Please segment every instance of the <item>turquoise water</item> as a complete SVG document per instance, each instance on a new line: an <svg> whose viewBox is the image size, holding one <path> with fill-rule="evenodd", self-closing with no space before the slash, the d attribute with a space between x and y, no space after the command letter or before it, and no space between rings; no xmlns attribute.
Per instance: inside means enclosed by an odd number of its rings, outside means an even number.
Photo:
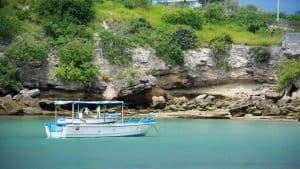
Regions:
<svg viewBox="0 0 300 169"><path fill-rule="evenodd" d="M242 169L300 169L300 123L294 122L254 121L220 120L161 120L158 122L159 134L154 129L145 137L96 138L74 139L46 139L43 128L43 124L47 119L22 117L6 118L1 117L0 122L0 168L3 169Z"/></svg>

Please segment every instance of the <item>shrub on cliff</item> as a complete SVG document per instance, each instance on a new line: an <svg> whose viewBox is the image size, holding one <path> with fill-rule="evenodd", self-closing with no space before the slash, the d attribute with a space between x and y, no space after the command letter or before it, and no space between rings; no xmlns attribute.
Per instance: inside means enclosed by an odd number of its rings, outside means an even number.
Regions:
<svg viewBox="0 0 300 169"><path fill-rule="evenodd" d="M17 80L16 73L16 66L15 66L12 64L6 59L0 59L0 86L6 88L18 89L21 85L21 83Z"/></svg>
<svg viewBox="0 0 300 169"><path fill-rule="evenodd" d="M182 50L192 49L196 47L196 42L197 38L193 30L187 28L181 27L179 27L172 35L172 42L173 42L177 43Z"/></svg>
<svg viewBox="0 0 300 169"><path fill-rule="evenodd" d="M94 3L93 0L42 0L37 2L37 9L40 17L41 23L47 35L53 37L55 41L54 42L59 44L63 44L75 38L84 38L89 37L88 33L85 25L91 21L94 18L95 12L93 8Z"/></svg>
<svg viewBox="0 0 300 169"><path fill-rule="evenodd" d="M155 42L154 36L156 34L154 26L152 26L152 24L144 18L140 17L141 18L137 18L130 20L126 26L126 32L124 32L128 35L128 39L135 45L139 47L146 47L153 46Z"/></svg>
<svg viewBox="0 0 300 169"><path fill-rule="evenodd" d="M252 56L255 62L258 63L264 63L268 62L271 56L271 54L269 50L263 47L255 47L251 49Z"/></svg>
<svg viewBox="0 0 300 169"><path fill-rule="evenodd" d="M18 33L20 31L22 23L21 25L21 23L17 18L5 16L0 16L0 36L3 37L12 37Z"/></svg>
<svg viewBox="0 0 300 169"><path fill-rule="evenodd" d="M154 29L150 22L149 22L144 18L140 17L142 18L136 18L132 20L130 20L129 25L128 32L131 33L139 33L141 30L146 29Z"/></svg>
<svg viewBox="0 0 300 169"><path fill-rule="evenodd" d="M223 66L227 64L228 63L225 63L227 56L228 58L228 53L232 43L232 40L230 36L228 35L224 35L226 36L220 37L215 38L209 42L212 48L212 55L213 59L217 66Z"/></svg>
<svg viewBox="0 0 300 169"><path fill-rule="evenodd" d="M163 20L168 23L173 24L187 25L190 26L195 29L202 29L203 21L203 15L202 11L194 9L181 9L174 12L167 13L163 15Z"/></svg>
<svg viewBox="0 0 300 169"><path fill-rule="evenodd" d="M4 50L5 55L11 60L13 61L24 62L35 60L42 60L47 58L49 50L48 44L43 40L43 37L31 34L22 34L24 35L17 36L15 40L7 46Z"/></svg>
<svg viewBox="0 0 300 169"><path fill-rule="evenodd" d="M124 5L124 7L128 8L130 9L139 7L142 8L147 8L150 4L150 0L113 0Z"/></svg>
<svg viewBox="0 0 300 169"><path fill-rule="evenodd" d="M52 37L56 39L64 37L65 40L59 40L63 43L67 42L69 38L70 39L75 37L79 38L78 37L84 38L82 37L88 37L88 33L86 31L84 26L82 25L78 25L71 22L71 23L65 20L62 20L56 17L50 17L42 20L42 23L41 23L47 35Z"/></svg>
<svg viewBox="0 0 300 169"><path fill-rule="evenodd" d="M184 56L182 51L179 46L175 43L171 43L170 41L165 40L158 43L155 48L156 52L156 55L160 58L166 63L170 65L183 65L184 63Z"/></svg>
<svg viewBox="0 0 300 169"><path fill-rule="evenodd" d="M39 14L40 15L45 17L54 16L55 16L61 19L66 19L70 21L71 22L79 24L85 24L92 20L95 14L94 10L93 9L93 4L94 4L93 0L40 0L38 3L37 7Z"/></svg>
<svg viewBox="0 0 300 169"><path fill-rule="evenodd" d="M92 63L94 59L95 56L93 46L90 42L84 42L86 41L80 39L76 39L68 43L61 47L58 51L58 55L60 63L58 68L55 71L55 75L66 82L73 81L78 83L84 85L91 81L97 74L99 68Z"/></svg>
<svg viewBox="0 0 300 169"><path fill-rule="evenodd" d="M127 65L131 62L132 58L131 51L130 53L129 47L130 49L131 45L128 40L124 37L123 36L115 35L112 33L107 31L103 31L100 35L101 38L100 45L102 49L103 55L105 57L113 64L123 66Z"/></svg>
<svg viewBox="0 0 300 169"><path fill-rule="evenodd" d="M219 3L210 3L207 7L207 8L204 15L206 20L207 20L207 22L213 23L217 23L223 20L224 20L225 16L225 8L223 4Z"/></svg>
<svg viewBox="0 0 300 169"><path fill-rule="evenodd" d="M282 63L277 74L277 82L279 89L281 89L287 85L293 82L296 78L300 76L300 60L292 59L288 59L283 62ZM299 85L298 87L300 87Z"/></svg>
<svg viewBox="0 0 300 169"><path fill-rule="evenodd" d="M235 14L231 15L230 20L231 22L236 23L240 25L244 25L245 26L250 27L250 25L254 25L258 27L259 28L265 27L267 26L266 22L269 16L265 13L255 9L244 7L240 7L242 8L239 8L238 12L234 13Z"/></svg>

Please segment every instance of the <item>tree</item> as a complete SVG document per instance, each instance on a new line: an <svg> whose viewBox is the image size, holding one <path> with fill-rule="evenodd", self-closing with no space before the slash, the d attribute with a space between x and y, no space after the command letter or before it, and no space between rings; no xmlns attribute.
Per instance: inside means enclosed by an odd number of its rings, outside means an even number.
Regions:
<svg viewBox="0 0 300 169"><path fill-rule="evenodd" d="M215 23L219 22L223 20L225 16L224 13L225 13L225 9L221 3L212 3L208 5L205 13L205 18L206 18L208 22Z"/></svg>

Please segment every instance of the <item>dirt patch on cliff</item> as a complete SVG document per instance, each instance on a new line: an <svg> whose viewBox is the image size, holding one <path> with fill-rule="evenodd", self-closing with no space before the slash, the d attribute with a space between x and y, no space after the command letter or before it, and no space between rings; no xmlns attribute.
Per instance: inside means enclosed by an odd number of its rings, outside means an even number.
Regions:
<svg viewBox="0 0 300 169"><path fill-rule="evenodd" d="M179 96L183 96L194 97L202 94L218 95L234 97L233 96L249 95L255 91L259 90L260 88L264 86L264 84L257 82L237 82L235 83L223 84L217 85L213 85L205 87L199 87L183 89L174 89L169 91L172 95Z"/></svg>

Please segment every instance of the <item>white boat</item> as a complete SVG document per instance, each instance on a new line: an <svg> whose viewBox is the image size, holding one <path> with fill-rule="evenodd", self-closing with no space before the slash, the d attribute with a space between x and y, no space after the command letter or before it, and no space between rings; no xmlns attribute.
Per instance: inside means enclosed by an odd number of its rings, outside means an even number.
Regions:
<svg viewBox="0 0 300 169"><path fill-rule="evenodd" d="M95 116L87 118L58 118L57 121L58 124L97 124L108 123L112 123L116 122L116 121L118 117L116 113L112 114L106 114L99 116Z"/></svg>
<svg viewBox="0 0 300 169"><path fill-rule="evenodd" d="M57 138L80 137L99 137L134 136L144 136L155 124L155 119L152 117L146 117L138 119L123 119L123 108L124 102L122 101L89 101L55 101L55 107L68 104L72 104L72 120L69 124L67 121L58 123L57 116L57 107L55 110L55 123L49 123L45 124L45 128L46 134L48 138ZM101 106L121 106L122 110L122 118L120 122L112 123L87 123L85 122L75 123L74 118L74 105L86 105L88 104L95 104ZM85 120L84 118L79 120Z"/></svg>

